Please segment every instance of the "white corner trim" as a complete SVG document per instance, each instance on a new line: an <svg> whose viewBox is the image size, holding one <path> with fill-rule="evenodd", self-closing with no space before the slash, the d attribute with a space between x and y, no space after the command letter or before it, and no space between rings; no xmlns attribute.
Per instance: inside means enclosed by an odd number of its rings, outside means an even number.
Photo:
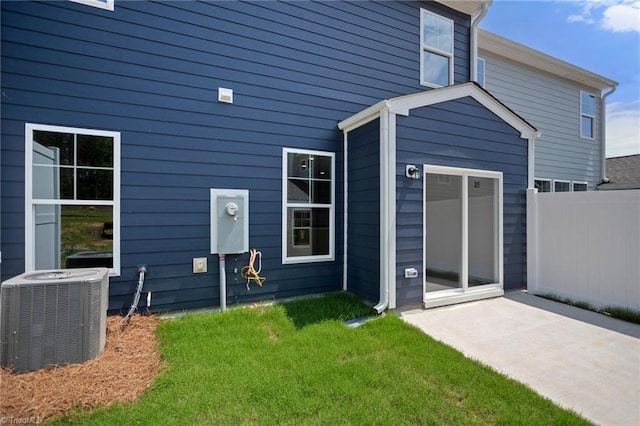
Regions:
<svg viewBox="0 0 640 426"><path fill-rule="evenodd" d="M396 225L397 221L396 204L396 180L397 176L396 169L396 114L389 112L388 125L388 140L387 144L388 148L387 160L389 164L388 173L389 173L387 190L388 194L388 205L389 209L388 216L389 223L388 234L388 255L387 259L388 265L388 276L387 280L388 284L388 306L391 310L396 308L396 267L397 263L396 256Z"/></svg>

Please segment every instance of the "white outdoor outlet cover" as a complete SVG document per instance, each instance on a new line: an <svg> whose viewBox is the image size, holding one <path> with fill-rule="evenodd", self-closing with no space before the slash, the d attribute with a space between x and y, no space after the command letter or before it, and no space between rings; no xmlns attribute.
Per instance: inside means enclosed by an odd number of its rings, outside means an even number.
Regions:
<svg viewBox="0 0 640 426"><path fill-rule="evenodd" d="M218 90L218 101L220 102L229 103L233 103L233 91L232 89L219 87Z"/></svg>
<svg viewBox="0 0 640 426"><path fill-rule="evenodd" d="M207 271L207 259L206 257L204 258L193 258L193 273L206 273Z"/></svg>
<svg viewBox="0 0 640 426"><path fill-rule="evenodd" d="M407 268L404 270L404 274L405 278L417 278L418 276L418 272L416 268Z"/></svg>

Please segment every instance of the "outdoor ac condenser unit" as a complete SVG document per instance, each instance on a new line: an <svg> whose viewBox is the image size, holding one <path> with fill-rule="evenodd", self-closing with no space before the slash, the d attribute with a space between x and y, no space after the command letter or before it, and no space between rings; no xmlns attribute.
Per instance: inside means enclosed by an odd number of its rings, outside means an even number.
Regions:
<svg viewBox="0 0 640 426"><path fill-rule="evenodd" d="M31 272L20 275L2 283L0 290L0 366L11 368L16 372L33 371L45 366L83 362L96 357L102 352L106 341L106 315L108 307L108 268L89 268L83 269L49 270Z"/></svg>

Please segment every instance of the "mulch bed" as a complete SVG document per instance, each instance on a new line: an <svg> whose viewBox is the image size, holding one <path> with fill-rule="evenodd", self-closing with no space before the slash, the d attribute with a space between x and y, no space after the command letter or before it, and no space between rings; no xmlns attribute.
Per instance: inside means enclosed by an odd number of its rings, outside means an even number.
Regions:
<svg viewBox="0 0 640 426"><path fill-rule="evenodd" d="M120 403L134 402L148 389L163 367L163 363L159 353L155 331L159 321L155 316L132 316L130 323L123 327L121 316L107 317L107 336L105 348L99 357L84 363L43 369L32 372L13 375L8 369L0 369L0 418L28 418L49 419L66 414L72 409L80 407L84 409Z"/></svg>

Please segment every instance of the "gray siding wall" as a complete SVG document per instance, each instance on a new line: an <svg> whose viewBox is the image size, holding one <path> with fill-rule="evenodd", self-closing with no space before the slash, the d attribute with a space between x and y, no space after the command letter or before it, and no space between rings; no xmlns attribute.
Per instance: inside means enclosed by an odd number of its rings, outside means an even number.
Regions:
<svg viewBox="0 0 640 426"><path fill-rule="evenodd" d="M523 117L542 133L542 137L536 140L535 153L535 177L587 182L589 191L595 188L601 182L601 165L602 147L600 133L601 114L599 100L599 91L542 71L536 70L505 58L480 50L479 56L485 59L485 88L514 111ZM595 137L593 140L580 138L580 114L581 90L594 94L596 98L596 120Z"/></svg>
<svg viewBox="0 0 640 426"><path fill-rule="evenodd" d="M397 306L422 303L423 270L418 278L404 279L404 268L413 267L421 271L423 262L423 180L412 180L404 177L406 164L447 166L503 172L504 254L504 283L506 289L523 287L526 279L526 240L527 141L519 137L519 133L470 97L409 111L409 117L397 116L397 162L396 166L397 216L396 240L397 244L396 264Z"/></svg>
<svg viewBox="0 0 640 426"><path fill-rule="evenodd" d="M425 89L419 83L419 7L425 7L456 20L456 82L468 81L469 17L430 2L168 2L162 3L117 1L113 12L66 1L48 2L2 2L2 145L0 180L2 187L2 280L24 272L24 122L119 131L122 143L121 186L121 276L111 279L110 309L114 311L128 308L136 282L136 265L147 264L150 273L144 289L152 291L155 310L176 309L218 304L217 257L209 255L209 273L195 276L191 272L192 258L209 254L209 188L244 188L250 191L250 246L262 250L265 285L247 292L239 275L230 272L247 264L247 255L227 259L229 302L277 297L339 289L342 281L342 137L335 124L380 100ZM281 159L283 146L337 152L336 262L289 265L281 264ZM235 103L231 105L216 102L218 87L234 88Z"/></svg>
<svg viewBox="0 0 640 426"><path fill-rule="evenodd" d="M348 290L372 302L377 302L379 297L380 271L380 135L379 118L353 131L348 134L348 169L347 173L348 187L348 205L347 274Z"/></svg>

